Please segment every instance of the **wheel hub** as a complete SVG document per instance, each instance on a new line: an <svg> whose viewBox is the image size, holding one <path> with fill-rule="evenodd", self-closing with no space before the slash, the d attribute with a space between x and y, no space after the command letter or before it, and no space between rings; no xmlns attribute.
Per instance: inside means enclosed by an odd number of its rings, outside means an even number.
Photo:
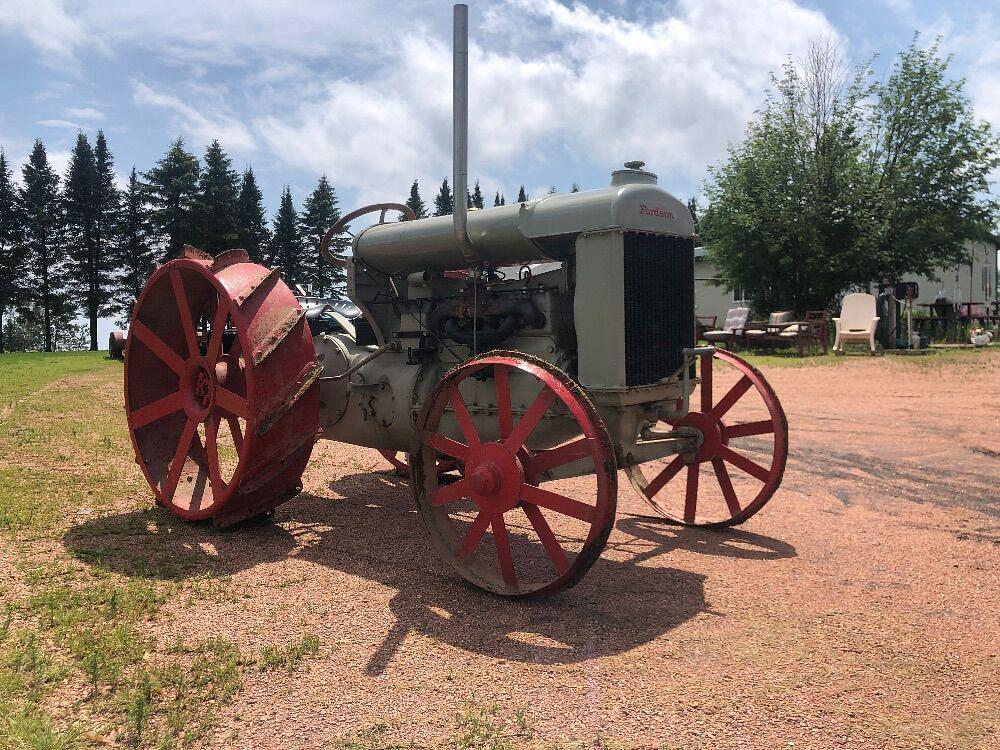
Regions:
<svg viewBox="0 0 1000 750"><path fill-rule="evenodd" d="M472 498L481 508L495 514L505 512L516 507L519 501L521 488L524 482L524 472L516 456L499 443L485 443L471 450L467 466L466 478L470 486Z"/></svg>
<svg viewBox="0 0 1000 750"><path fill-rule="evenodd" d="M199 361L189 361L185 390L188 396L185 400L185 410L190 418L203 422L208 416L215 402L216 380L206 367Z"/></svg>
<svg viewBox="0 0 1000 750"><path fill-rule="evenodd" d="M720 447L728 442L725 436L722 421L709 414L701 412L690 412L686 417L674 426L679 427L690 427L699 431L703 437L700 447L694 455L694 462L701 463L709 461L718 456Z"/></svg>

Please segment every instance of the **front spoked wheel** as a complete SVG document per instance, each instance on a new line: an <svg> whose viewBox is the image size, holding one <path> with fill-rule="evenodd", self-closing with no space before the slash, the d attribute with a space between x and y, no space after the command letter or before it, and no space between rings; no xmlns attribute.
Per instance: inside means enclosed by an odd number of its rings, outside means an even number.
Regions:
<svg viewBox="0 0 1000 750"><path fill-rule="evenodd" d="M627 464L626 470L633 486L654 509L668 520L682 525L722 527L743 523L763 507L780 486L787 458L788 442L787 421L778 397L758 369L730 352L716 349L714 354L701 354L699 368L700 383L691 397L691 409L685 418L668 423L673 427L693 428L702 434L702 444L696 454L681 454L639 464Z"/></svg>
<svg viewBox="0 0 1000 750"><path fill-rule="evenodd" d="M590 400L569 377L548 362L516 352L495 352L474 359L452 370L435 389L420 415L410 466L414 491L422 518L439 553L467 580L488 591L509 596L553 594L578 582L603 551L614 521L617 487L615 458L608 431ZM452 483L441 483L436 461L440 453L455 459L462 478ZM558 468L568 479L547 481Z"/></svg>

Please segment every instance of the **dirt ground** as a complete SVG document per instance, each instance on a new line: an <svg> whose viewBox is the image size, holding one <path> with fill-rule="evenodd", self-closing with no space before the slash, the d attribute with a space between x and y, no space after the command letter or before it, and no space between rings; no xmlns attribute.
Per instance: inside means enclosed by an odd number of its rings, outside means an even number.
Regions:
<svg viewBox="0 0 1000 750"><path fill-rule="evenodd" d="M375 742L433 746L455 742L456 716L472 706L490 707L508 728L507 742L542 747L557 745L688 748L999 748L998 636L1000 549L1000 355L926 363L860 356L823 366L762 368L783 402L790 428L790 455L783 486L765 509L737 531L693 531L656 523L624 477L620 478L618 519L606 552L578 586L541 603L523 603L486 595L465 584L435 555L412 504L408 485L387 472L375 451L320 442L304 479L306 493L279 509L273 525L255 525L224 533L184 524L163 540L168 554L197 556L196 574L228 575L241 595L171 601L156 626L165 641L183 632L226 636L247 649L317 634L323 645L304 671L252 673L204 745L215 748L325 748L346 740L362 742L373 727L385 725ZM128 545L129 510L110 522L122 524L121 544ZM71 531L64 542L71 547L87 539ZM518 710L527 729L514 728Z"/></svg>

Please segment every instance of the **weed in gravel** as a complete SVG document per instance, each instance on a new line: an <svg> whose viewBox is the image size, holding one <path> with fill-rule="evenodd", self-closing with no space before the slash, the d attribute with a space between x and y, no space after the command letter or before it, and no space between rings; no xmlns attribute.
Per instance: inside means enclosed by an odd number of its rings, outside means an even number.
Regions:
<svg viewBox="0 0 1000 750"><path fill-rule="evenodd" d="M330 746L331 750L405 750L406 746L388 742L384 737L390 728L385 724L377 724L367 731L352 738L335 740Z"/></svg>
<svg viewBox="0 0 1000 750"><path fill-rule="evenodd" d="M499 705L484 706L477 701L474 694L464 702L463 712L458 715L458 733L454 740L455 746L464 750L514 750L514 739L526 739L531 737L531 732L528 726L525 709L516 709L513 722L508 722L499 717Z"/></svg>
<svg viewBox="0 0 1000 750"><path fill-rule="evenodd" d="M262 650L259 662L260 671L269 671L284 668L290 673L294 672L302 663L306 656L314 656L319 652L320 642L319 638L308 634L299 641L288 644L280 648L266 645Z"/></svg>

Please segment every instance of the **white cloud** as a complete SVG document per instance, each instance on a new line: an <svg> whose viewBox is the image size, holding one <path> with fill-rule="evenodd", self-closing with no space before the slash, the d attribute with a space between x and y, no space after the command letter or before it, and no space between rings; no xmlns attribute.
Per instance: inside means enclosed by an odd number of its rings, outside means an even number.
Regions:
<svg viewBox="0 0 1000 750"><path fill-rule="evenodd" d="M745 122L760 101L770 73L787 54L801 55L811 39L838 34L822 14L787 1L681 0L673 13L664 11L660 20L633 22L575 4L569 7L553 0L515 0L488 12L489 49L482 47L475 35L470 50L470 173L502 172L514 164L556 162L571 158L612 167L628 158L643 158L654 168L678 170L694 181L700 180L706 164L722 156L727 142L741 136ZM387 195L400 195L414 175L450 173L451 53L445 40L411 32L385 48L383 61L362 80L336 79L294 109L257 118L255 127L271 150L288 163L313 172L327 171L343 183ZM519 33L528 27L539 31L534 36Z"/></svg>
<svg viewBox="0 0 1000 750"><path fill-rule="evenodd" d="M88 35L79 20L67 13L60 0L0 0L0 28L19 33L38 48L49 61L62 66L74 61L75 50L80 45L88 41Z"/></svg>
<svg viewBox="0 0 1000 750"><path fill-rule="evenodd" d="M37 121L35 123L44 127L65 128L76 130L82 129L80 125L74 122L60 119L45 119Z"/></svg>
<svg viewBox="0 0 1000 750"><path fill-rule="evenodd" d="M101 120L105 119L105 114L95 108L90 107L74 108L70 107L65 110L65 114L69 117L85 120Z"/></svg>
<svg viewBox="0 0 1000 750"><path fill-rule="evenodd" d="M210 117L197 108L186 103L176 96L159 92L143 82L133 82L133 98L136 103L165 109L171 114L171 122L202 146L218 138L228 150L239 152L254 151L255 141L247 128L236 118L221 112L215 113Z"/></svg>
<svg viewBox="0 0 1000 750"><path fill-rule="evenodd" d="M78 0L71 15L58 0L41 0L42 13L20 12L0 24L15 28L50 57L66 61L85 49L141 51L189 69L188 83L168 91L150 81L133 83L134 102L163 110L170 125L201 144L217 136L229 151L250 152L260 142L279 165L313 174L328 173L337 185L358 191L364 200L405 195L414 176L419 178L427 200L451 169L451 87L450 4L427 0L400 5L381 0L362 3L319 0L279 3L258 0L230 3L179 0L157 4L107 0ZM507 175L537 166L542 173L568 163L609 168L629 158L642 158L655 170L673 172L694 183L701 180L706 165L722 156L727 142L739 138L774 70L786 54L801 55L810 39L839 35L823 14L790 0L694 0L641 4L639 20L554 0L510 0L472 8L470 168L495 190ZM518 185L507 185L504 191L510 199ZM239 109L254 113L241 121ZM87 120L80 112L69 119Z"/></svg>

